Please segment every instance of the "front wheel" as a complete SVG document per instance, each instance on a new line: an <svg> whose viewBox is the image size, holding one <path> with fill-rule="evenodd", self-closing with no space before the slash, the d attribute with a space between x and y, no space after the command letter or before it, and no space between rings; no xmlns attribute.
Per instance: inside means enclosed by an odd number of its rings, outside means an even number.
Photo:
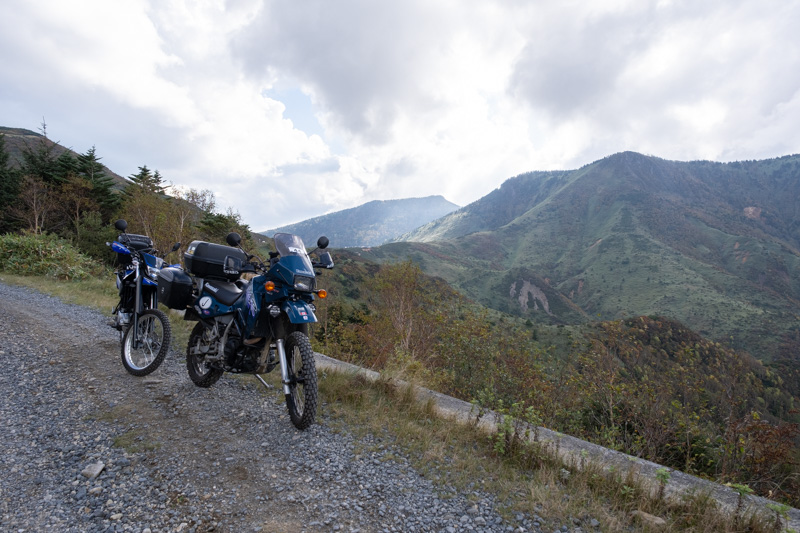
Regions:
<svg viewBox="0 0 800 533"><path fill-rule="evenodd" d="M171 341L171 326L167 317L162 311L155 309L149 309L140 314L137 322L126 329L122 339L121 350L122 363L127 372L135 376L145 376L156 370L164 360Z"/></svg>
<svg viewBox="0 0 800 533"><path fill-rule="evenodd" d="M288 370L290 392L285 396L291 421L296 428L303 430L307 428L314 422L316 414L318 389L316 368L312 348L307 336L298 330L288 336L285 347Z"/></svg>

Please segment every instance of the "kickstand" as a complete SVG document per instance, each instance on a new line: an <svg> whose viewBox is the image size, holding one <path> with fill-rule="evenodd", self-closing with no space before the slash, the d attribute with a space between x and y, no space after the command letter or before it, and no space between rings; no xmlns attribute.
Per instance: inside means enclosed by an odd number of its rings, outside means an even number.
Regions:
<svg viewBox="0 0 800 533"><path fill-rule="evenodd" d="M269 390L273 389L274 387L266 382L259 374L254 374L257 379L262 383L262 385Z"/></svg>

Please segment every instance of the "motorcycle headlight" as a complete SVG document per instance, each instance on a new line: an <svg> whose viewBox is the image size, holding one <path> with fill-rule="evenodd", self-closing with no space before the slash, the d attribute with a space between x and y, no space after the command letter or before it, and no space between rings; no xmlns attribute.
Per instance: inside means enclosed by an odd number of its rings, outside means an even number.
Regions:
<svg viewBox="0 0 800 533"><path fill-rule="evenodd" d="M295 276L294 285L294 289L300 291L310 292L314 290L315 286L315 278L303 276Z"/></svg>
<svg viewBox="0 0 800 533"><path fill-rule="evenodd" d="M157 280L159 269L148 266L147 267L147 275L153 280Z"/></svg>

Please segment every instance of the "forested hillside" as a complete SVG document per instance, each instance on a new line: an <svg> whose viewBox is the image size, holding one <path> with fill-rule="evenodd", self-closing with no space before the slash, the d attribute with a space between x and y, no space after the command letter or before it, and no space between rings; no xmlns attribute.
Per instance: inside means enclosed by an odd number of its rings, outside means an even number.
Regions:
<svg viewBox="0 0 800 533"><path fill-rule="evenodd" d="M619 318L636 315L660 314L678 319L711 338L748 351L768 361L798 357L800 336L800 156L736 163L691 162L681 163L628 152L611 156L571 172L529 173L509 180L493 193L405 237L406 242L368 255L379 260L413 257L429 272L442 277L488 306L546 323L575 323L577 307L586 317ZM564 297L575 306L553 305Z"/></svg>
<svg viewBox="0 0 800 533"><path fill-rule="evenodd" d="M27 131L5 128L0 131L0 233L23 232L34 235L49 234L65 239L89 256L108 263L114 257L104 244L118 237L112 222L118 218L125 218L129 223L128 232L149 235L159 250L169 250L174 242L188 243L196 238L223 242L228 231L237 230L247 239L251 239L249 229L235 212L217 213L213 192L206 190L167 190L168 183L161 174L143 165L126 180L110 172L101 162L102 158L93 147L80 154L51 141L45 134L39 135Z"/></svg>

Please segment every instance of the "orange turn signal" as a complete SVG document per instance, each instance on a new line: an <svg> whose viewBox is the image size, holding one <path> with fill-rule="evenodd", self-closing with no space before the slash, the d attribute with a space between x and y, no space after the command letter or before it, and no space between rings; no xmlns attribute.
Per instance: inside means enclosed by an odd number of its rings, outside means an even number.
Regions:
<svg viewBox="0 0 800 533"><path fill-rule="evenodd" d="M271 292L275 290L275 283L272 281L267 281L264 286L267 292Z"/></svg>
<svg viewBox="0 0 800 533"><path fill-rule="evenodd" d="M321 298L323 299L327 298L327 291L323 289L321 289L317 291L317 295Z"/></svg>

